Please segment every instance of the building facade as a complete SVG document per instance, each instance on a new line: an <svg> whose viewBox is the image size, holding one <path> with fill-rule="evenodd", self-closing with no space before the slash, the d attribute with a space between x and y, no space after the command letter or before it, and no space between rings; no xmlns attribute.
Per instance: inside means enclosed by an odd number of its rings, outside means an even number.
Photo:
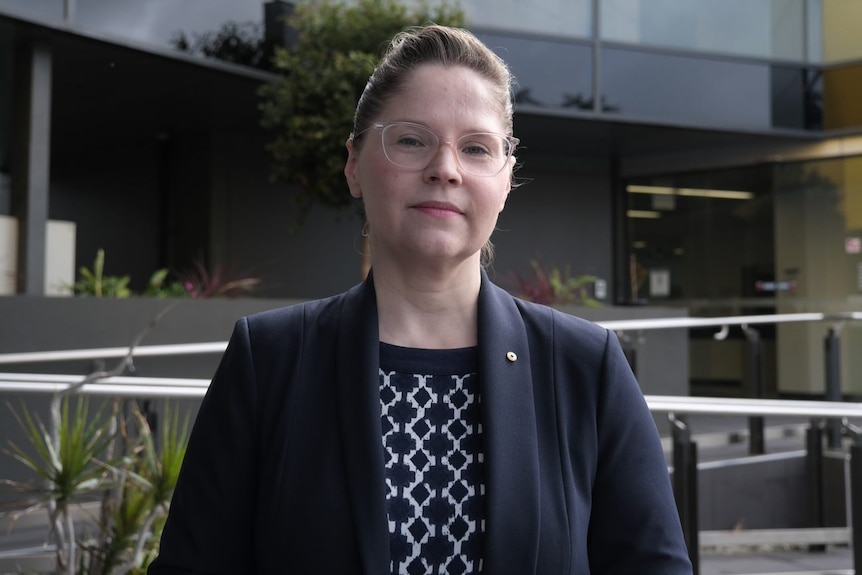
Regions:
<svg viewBox="0 0 862 575"><path fill-rule="evenodd" d="M859 311L862 307L862 38L855 23L862 21L862 4L854 0L551 0L534 3L493 0L461 0L470 26L509 63L517 78L515 132L522 142L517 175L526 183L513 192L495 235L498 256L491 274L502 284L529 271L531 260L600 278L607 289L596 293L606 304L677 306L692 315L713 316L810 311ZM130 274L139 286L153 270L199 257L265 279L264 296L314 298L343 290L359 279L359 219L355 214L315 208L303 225L294 231L290 191L268 181L267 134L258 127L256 87L272 78L258 71L182 55L169 46L176 33L213 30L226 21L262 21L261 0L53 0L0 0L0 216L16 220L12 291L37 295L51 290L50 238L74 236L73 266L89 265L98 247L106 249L108 270ZM768 385L780 393L810 395L823 391L822 323L763 328ZM717 344L710 332L691 332L691 381L715 389L740 383L742 334ZM862 393L862 364L848 353L842 365L846 393ZM862 343L862 328L849 324L842 334L846 350Z"/></svg>

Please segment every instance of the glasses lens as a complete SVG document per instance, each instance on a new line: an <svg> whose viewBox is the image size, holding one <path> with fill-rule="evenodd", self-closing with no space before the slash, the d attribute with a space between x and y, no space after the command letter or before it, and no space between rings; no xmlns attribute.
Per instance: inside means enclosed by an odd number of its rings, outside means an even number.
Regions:
<svg viewBox="0 0 862 575"><path fill-rule="evenodd" d="M509 156L510 143L504 136L492 133L476 133L466 135L458 140L457 147L459 160L463 169L468 172L479 176L494 175L503 168Z"/></svg>
<svg viewBox="0 0 862 575"><path fill-rule="evenodd" d="M383 127L382 134L383 151L389 161L400 167L411 170L423 170L429 165L439 148L440 143L438 137L430 130L420 125L408 123L392 123ZM475 175L486 176L495 175L503 169L512 153L512 143L504 135L493 133L476 133L463 136L454 144L460 166L465 172Z"/></svg>
<svg viewBox="0 0 862 575"><path fill-rule="evenodd" d="M400 167L416 170L424 169L428 164L438 148L438 140L435 134L422 126L404 123L394 123L386 126L382 132L383 147L385 155L394 164Z"/></svg>

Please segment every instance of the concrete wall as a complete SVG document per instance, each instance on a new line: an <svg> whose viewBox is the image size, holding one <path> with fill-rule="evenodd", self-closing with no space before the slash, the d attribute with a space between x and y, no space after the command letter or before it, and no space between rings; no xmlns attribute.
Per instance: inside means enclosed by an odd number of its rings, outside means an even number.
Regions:
<svg viewBox="0 0 862 575"><path fill-rule="evenodd" d="M847 525L847 508L845 476L847 461L844 453L825 453L823 460L823 525L818 525L812 514L811 500L812 496L805 453L789 452L698 464L698 523L701 530L779 529L817 527L841 527Z"/></svg>

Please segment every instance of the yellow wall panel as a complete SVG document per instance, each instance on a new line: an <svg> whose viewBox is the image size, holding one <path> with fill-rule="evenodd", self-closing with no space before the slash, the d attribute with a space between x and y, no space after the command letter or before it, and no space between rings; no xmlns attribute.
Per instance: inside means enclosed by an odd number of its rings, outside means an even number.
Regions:
<svg viewBox="0 0 862 575"><path fill-rule="evenodd" d="M826 63L862 58L862 35L859 28L862 17L862 0L824 0L822 4L823 38L823 58Z"/></svg>

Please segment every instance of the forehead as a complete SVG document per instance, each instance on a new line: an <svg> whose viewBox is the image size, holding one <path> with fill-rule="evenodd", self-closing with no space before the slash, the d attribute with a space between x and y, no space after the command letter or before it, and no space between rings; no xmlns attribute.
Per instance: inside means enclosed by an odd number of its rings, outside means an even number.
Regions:
<svg viewBox="0 0 862 575"><path fill-rule="evenodd" d="M462 66L445 66L437 64L423 64L406 73L399 90L388 99L381 109L381 120L386 121L411 121L426 124L433 127L437 124L465 124L465 128L499 131L503 131L507 123L505 117L504 104L500 101L499 90L491 81L473 70Z"/></svg>

